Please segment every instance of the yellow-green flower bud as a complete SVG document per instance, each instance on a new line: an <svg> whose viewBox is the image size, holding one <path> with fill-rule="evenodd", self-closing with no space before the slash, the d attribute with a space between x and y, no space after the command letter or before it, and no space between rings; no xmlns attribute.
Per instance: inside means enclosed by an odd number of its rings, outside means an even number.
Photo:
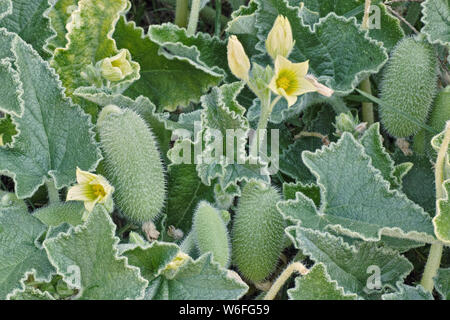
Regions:
<svg viewBox="0 0 450 320"><path fill-rule="evenodd" d="M249 78L250 62L246 54L242 45L239 41L236 36L232 35L228 41L227 50L228 64L231 71L237 78L247 81Z"/></svg>
<svg viewBox="0 0 450 320"><path fill-rule="evenodd" d="M286 17L279 15L275 21L273 27L269 33L265 43L268 54L275 60L278 55L280 55L287 58L291 52L295 43L293 39L292 30L289 21Z"/></svg>
<svg viewBox="0 0 450 320"><path fill-rule="evenodd" d="M133 70L131 64L131 56L128 50L122 49L118 54L112 57L103 59L101 63L101 71L102 77L110 81L119 81L123 79L127 76L132 74Z"/></svg>

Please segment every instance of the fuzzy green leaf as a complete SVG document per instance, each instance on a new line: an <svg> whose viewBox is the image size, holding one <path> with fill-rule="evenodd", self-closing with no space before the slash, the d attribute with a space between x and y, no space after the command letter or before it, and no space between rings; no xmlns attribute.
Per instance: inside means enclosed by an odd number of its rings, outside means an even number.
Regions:
<svg viewBox="0 0 450 320"><path fill-rule="evenodd" d="M119 53L115 42L111 37L114 31L115 25L121 14L125 13L128 8L128 0L120 0L112 1L100 0L96 1L84 0L78 1L78 8L72 12L68 25L66 27L68 31L66 37L68 41L65 48L56 48L51 64L59 75L68 96L72 95L75 89L92 85L81 76L88 65L95 64L105 58L109 58ZM139 65L135 62L131 62L132 73L119 82L113 82L111 85L111 90L121 92L139 77Z"/></svg>
<svg viewBox="0 0 450 320"><path fill-rule="evenodd" d="M186 49L186 46L178 45L187 51L185 55L181 55L182 50L176 55L170 55L147 35L146 36L142 28L136 26L134 22L128 22L122 17L118 22L113 36L116 41L119 48L127 48L130 52L133 59L139 63L141 68L141 78L132 85L125 93L132 97L143 95L149 98L158 107L158 111L165 109L171 111L175 110L178 106L186 106L191 102L198 102L200 97L206 92L209 87L216 85L222 80L223 75L205 66L205 63L201 62L195 48ZM194 52L194 57L190 55Z"/></svg>
<svg viewBox="0 0 450 320"><path fill-rule="evenodd" d="M374 170L370 159L364 151L363 147L348 133L344 133L341 139L336 143L332 143L329 147L323 148L315 153L307 152L302 153L303 161L317 178L317 182L321 189L322 204L320 211L326 215L326 219L338 229L350 235L373 241L380 240L381 234L423 241L433 241L433 234L431 220L424 210L411 201L403 194L395 190L390 190L389 185L382 177L378 170ZM329 165L331 163L340 163L339 169Z"/></svg>
<svg viewBox="0 0 450 320"><path fill-rule="evenodd" d="M354 300L358 297L354 294L345 294L342 288L338 286L336 281L331 280L327 272L324 264L320 263L315 265L305 276L300 276L295 279L295 288L290 289L287 291L288 295L291 300Z"/></svg>
<svg viewBox="0 0 450 320"><path fill-rule="evenodd" d="M287 228L288 234L293 240L296 246L317 263L323 263L326 267L331 279L337 281L338 285L344 288L345 293L355 293L364 298L369 298L375 291L367 286L374 271L371 272L369 267L374 266L379 267L380 274L381 288L395 288L397 282L402 280L413 268L412 264L405 258L399 255L399 253L390 249L377 247L376 243L364 242L356 246L351 246L344 242L342 238L334 236L328 233L306 229L299 226Z"/></svg>
<svg viewBox="0 0 450 320"><path fill-rule="evenodd" d="M1 19L5 16L6 16L11 13L12 9L12 4L11 0L0 0L0 19Z"/></svg>
<svg viewBox="0 0 450 320"><path fill-rule="evenodd" d="M226 75L230 80L234 79L229 71L227 59L227 53L226 42L216 37L212 37L208 34L199 32L192 36L188 36L185 28L180 28L173 24L169 23L159 25L153 25L149 27L148 35L150 39L160 46L160 52L164 54L169 60L173 57L182 58L188 58L206 67L219 74ZM163 49L168 51L167 53Z"/></svg>
<svg viewBox="0 0 450 320"><path fill-rule="evenodd" d="M386 51L380 44L368 37L367 32L361 30L356 23L356 19L349 19L337 16L333 11L315 25L312 31L309 26L304 25L299 16L299 7L291 7L286 0L255 0L258 5L257 16L257 24L259 41L258 46L261 52L265 52L264 42L276 18L280 14L288 18L292 27L293 37L296 42L293 50L289 57L292 62L302 62L309 59L309 71L317 77L319 81L341 94L348 94L355 88L362 79L373 73L377 73L388 59Z"/></svg>
<svg viewBox="0 0 450 320"><path fill-rule="evenodd" d="M159 242L156 241L145 247L136 246L123 252L123 255L127 257L129 264L139 268L143 277L150 282L157 278L167 266L175 257L179 251L179 247L174 244Z"/></svg>
<svg viewBox="0 0 450 320"><path fill-rule="evenodd" d="M450 179L443 182L443 188L445 191L445 195L443 199L438 199L437 204L437 213L433 220L435 231L437 238L446 243L450 243Z"/></svg>
<svg viewBox="0 0 450 320"><path fill-rule="evenodd" d="M220 267L218 263L214 262L210 253L201 256L201 257L195 261L190 258L172 274L161 275L150 283L146 295L146 299L159 300L236 300L242 297L248 291L248 286L241 280L237 274L232 271Z"/></svg>
<svg viewBox="0 0 450 320"><path fill-rule="evenodd" d="M44 281L50 280L52 272L54 274L54 268L50 263L45 252L38 241L39 239L48 228L37 219L30 214L26 209L14 207L8 207L6 208L0 208L0 299L5 299L13 290L22 288L21 280L28 274L34 271L35 278Z"/></svg>
<svg viewBox="0 0 450 320"><path fill-rule="evenodd" d="M33 216L40 220L40 221L48 226L56 227L64 223L74 226L82 224L82 218L85 211L83 202L68 201L68 202L51 204L45 207L38 209L33 212Z"/></svg>
<svg viewBox="0 0 450 320"><path fill-rule="evenodd" d="M386 48L390 50L395 46L398 41L404 37L404 33L399 20L387 12L386 6L379 0L372 1L372 5L380 9L372 9L369 15L369 23L373 23L372 27L369 26L369 36L372 38L382 42ZM331 1L323 0L304 0L305 6L314 12L319 12L320 17L324 17L331 12L333 12L341 16L350 17L355 16L360 24L363 17L365 0L346 1L346 0ZM376 21L370 17L376 18L377 11L374 10L379 10L380 25L376 25Z"/></svg>
<svg viewBox="0 0 450 320"><path fill-rule="evenodd" d="M205 200L212 203L214 200L213 188L202 183L197 174L196 168L194 164L181 164L179 165L170 165L168 171L168 197L166 210L167 218L166 223L182 230L186 234L190 231L192 224L192 219L194 211L201 200Z"/></svg>
<svg viewBox="0 0 450 320"><path fill-rule="evenodd" d="M120 240L114 236L116 227L103 207L97 206L89 216L85 224L70 229L68 233L61 233L55 238L44 240L44 246L52 263L67 282L80 291L76 298L85 299L137 299L142 298L148 283L140 274L139 269L128 265L126 257L118 257L116 245Z"/></svg>
<svg viewBox="0 0 450 320"><path fill-rule="evenodd" d="M424 25L422 32L427 35L429 41L434 44L450 45L450 0L427 0L422 3L422 12L423 14L422 21Z"/></svg>
<svg viewBox="0 0 450 320"><path fill-rule="evenodd" d="M450 300L450 268L444 269L442 268L438 270L438 274L437 275L434 279L436 289L443 298L443 299Z"/></svg>
<svg viewBox="0 0 450 320"><path fill-rule="evenodd" d="M34 287L27 287L21 291L17 291L8 298L11 300L43 300L41 301L50 300L55 300L54 296L53 298L47 291L42 292L41 290L33 288Z"/></svg>
<svg viewBox="0 0 450 320"><path fill-rule="evenodd" d="M5 174L12 176L16 184L16 193L19 198L30 197L45 180L53 178L58 189L75 182L75 174L77 166L84 170L89 170L95 168L100 156L100 152L94 140L89 117L77 106L73 105L64 95L57 77L47 63L43 61L33 49L17 36L12 40L13 64L19 75L22 89L21 98L24 103L23 117L19 118L13 115L12 119L19 131L19 136L15 138L14 146L0 149L0 169Z"/></svg>
<svg viewBox="0 0 450 320"><path fill-rule="evenodd" d="M396 166L394 162L389 155L383 145L383 139L380 133L380 124L375 122L364 134L361 138L360 141L364 148L367 155L371 157L373 166L378 169L385 180L388 181L393 189L400 189L402 182L402 178L411 168L413 164L411 163L406 163Z"/></svg>
<svg viewBox="0 0 450 320"><path fill-rule="evenodd" d="M23 40L32 45L35 50L43 57L46 58L51 55L44 49L47 39L55 35L54 31L51 28L48 16L48 12L50 5L48 0L37 0L33 1L23 0L14 0L11 14L7 16L0 21L0 27L4 27L9 31L18 34Z"/></svg>
<svg viewBox="0 0 450 320"><path fill-rule="evenodd" d="M382 297L383 300L434 300L434 299L431 293L427 291L420 285L416 286L411 286L403 284L398 284L399 291L393 293L385 294Z"/></svg>
<svg viewBox="0 0 450 320"><path fill-rule="evenodd" d="M57 48L61 48L65 47L67 42L66 35L67 31L66 26L71 16L72 12L76 10L78 6L78 0L50 0L52 6L48 13L48 17L50 18L50 22L51 26L55 33L55 35L48 39L46 47L49 51L53 52Z"/></svg>
<svg viewBox="0 0 450 320"><path fill-rule="evenodd" d="M201 117L202 121L203 134L203 138L206 142L203 151L202 163L197 164L197 171L204 184L209 185L213 179L219 178L221 184L223 189L239 181L253 179L258 179L270 182L269 174L266 163L262 162L260 158L255 158L246 155L245 147L249 126L247 119L242 115L243 111L242 106L239 105L235 99L242 88L242 82L235 82L230 84L226 84L220 87L213 88L211 92L201 98L203 109ZM207 158L215 146L213 137L210 142L209 136L213 135L214 131L219 131L223 139L223 157L213 154L211 159ZM233 147L235 151L233 159L228 159L228 151L226 143L227 130L233 130L236 135L235 144ZM203 141L196 141L197 144Z"/></svg>

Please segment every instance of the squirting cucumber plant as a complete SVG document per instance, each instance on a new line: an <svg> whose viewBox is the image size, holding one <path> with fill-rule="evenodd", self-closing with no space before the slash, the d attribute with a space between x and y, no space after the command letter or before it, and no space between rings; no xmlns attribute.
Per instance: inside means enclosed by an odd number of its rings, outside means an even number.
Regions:
<svg viewBox="0 0 450 320"><path fill-rule="evenodd" d="M257 300L261 299L318 300L450 300L450 0L400 1L361 0L349 1L308 0L158 1L131 0L0 0L0 300L143 300Z"/></svg>

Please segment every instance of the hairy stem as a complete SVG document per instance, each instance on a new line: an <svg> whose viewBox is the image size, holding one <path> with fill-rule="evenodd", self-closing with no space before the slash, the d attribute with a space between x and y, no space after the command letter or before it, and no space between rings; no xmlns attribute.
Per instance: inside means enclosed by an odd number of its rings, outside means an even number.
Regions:
<svg viewBox="0 0 450 320"><path fill-rule="evenodd" d="M175 20L175 24L180 27L186 27L188 22L188 7L189 1L187 0L176 0Z"/></svg>
<svg viewBox="0 0 450 320"><path fill-rule="evenodd" d="M259 135L260 131L266 129L271 113L274 104L271 104L271 94L269 90L266 95L267 96L263 98L259 98L261 99L261 112L257 127L252 141L250 147L250 155L257 156L259 150L256 149L258 149L259 141ZM279 100L275 99L274 102L275 103Z"/></svg>
<svg viewBox="0 0 450 320"><path fill-rule="evenodd" d="M221 1L223 0L215 0L216 15L215 18L215 35L218 37L220 37L221 33L221 11L222 5Z"/></svg>
<svg viewBox="0 0 450 320"><path fill-rule="evenodd" d="M201 0L192 0L191 10L189 18L189 21L187 29L187 34L190 35L194 35L197 29L198 21L199 20L200 4Z"/></svg>
<svg viewBox="0 0 450 320"><path fill-rule="evenodd" d="M372 125L374 122L374 118L373 103L369 102L362 102L362 120L363 122L367 122L368 126ZM372 95L370 78L369 77L365 78L360 85L360 89L365 92Z"/></svg>
<svg viewBox="0 0 450 320"><path fill-rule="evenodd" d="M432 292L434 287L434 283L433 279L436 275L439 268L442 256L443 248L443 243L436 243L431 245L431 246L427 262L425 266L424 272L422 277L421 284L424 288L430 292ZM439 150L435 168L435 177L436 197L436 201L443 198L444 196L443 184L444 180L444 170L448 148L450 141L450 121L447 121L445 134L440 150Z"/></svg>
<svg viewBox="0 0 450 320"><path fill-rule="evenodd" d="M298 272L302 275L306 275L309 271L302 263L298 262L293 262L295 263L290 264L281 274L277 279L270 289L266 295L265 294L264 300L273 300L281 288L294 272Z"/></svg>
<svg viewBox="0 0 450 320"><path fill-rule="evenodd" d="M53 181L53 179L50 180L49 180L45 183L47 190L48 194L49 204L60 202L59 193Z"/></svg>
<svg viewBox="0 0 450 320"><path fill-rule="evenodd" d="M369 102L362 102L362 121L367 122L368 126L373 125L374 121L373 103ZM364 14L362 23L361 27L364 31L369 29L368 21L369 21L370 8L371 4L371 0L366 0L365 3ZM362 81L360 85L361 90L367 93L372 94L371 89L371 85L370 78L368 77Z"/></svg>

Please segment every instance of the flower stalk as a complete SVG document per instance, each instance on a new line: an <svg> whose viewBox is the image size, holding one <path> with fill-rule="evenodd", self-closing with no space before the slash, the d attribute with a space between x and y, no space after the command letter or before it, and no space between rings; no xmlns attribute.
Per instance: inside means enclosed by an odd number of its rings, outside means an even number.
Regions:
<svg viewBox="0 0 450 320"><path fill-rule="evenodd" d="M281 288L294 272L298 272L302 275L306 275L309 271L301 262L295 262L291 264L290 264L281 274L277 279L270 289L266 295L265 294L264 300L273 300Z"/></svg>
<svg viewBox="0 0 450 320"><path fill-rule="evenodd" d="M421 284L427 291L432 292L434 288L434 281L433 279L436 275L439 268L442 257L443 250L443 246L442 242L437 242L432 244L430 250L429 254L422 278ZM436 202L444 197L444 190L443 186L444 178L444 171L446 159L447 154L450 141L450 121L447 121L445 135L438 154L435 167L435 178L436 198ZM436 205L436 210L438 210L438 205Z"/></svg>

